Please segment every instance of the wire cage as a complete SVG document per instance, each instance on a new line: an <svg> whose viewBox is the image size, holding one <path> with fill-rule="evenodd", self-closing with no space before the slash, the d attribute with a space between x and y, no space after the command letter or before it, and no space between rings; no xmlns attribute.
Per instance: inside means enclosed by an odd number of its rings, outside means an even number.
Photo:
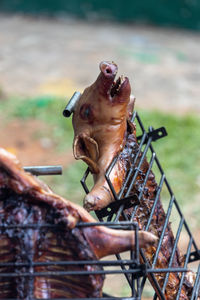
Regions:
<svg viewBox="0 0 200 300"><path fill-rule="evenodd" d="M146 267L146 274L140 279L140 286L141 296L145 286L146 282L148 276L156 289L152 299L165 299L165 291L169 278L170 272L178 272L181 276L180 282L176 296L176 300L180 299L181 291L184 282L185 272L191 269L197 274L191 295L191 300L197 299L200 286L200 263L198 264L200 257L200 251L181 210L167 179L165 174L151 143L167 135L164 127L156 129L150 126L147 132L137 112L134 112L131 121L136 123L137 132L142 132L137 138L139 145L138 152L133 154L132 164L127 174L124 182L119 193L116 193L109 176L116 163L119 158L119 155L114 158L105 175L108 184L113 194L115 201L110 204L105 208L100 211L96 211L96 215L100 221L111 221L115 222L119 221L122 215L128 221L132 221L142 197L149 174L151 169L155 175L158 185L154 201L148 220L146 220L145 229L148 232L155 210L156 206L161 196L165 212L165 218L161 234L160 234L157 248L151 265L142 250L139 252ZM167 268L157 268L156 265L165 235L166 229L170 222L174 235L174 243L169 262ZM136 200L134 209L131 215L128 216L123 212L129 207L134 205L129 202L133 196L131 190L135 183L144 159L148 160L149 166L144 179L142 187ZM173 268L173 261L177 247L184 241L185 245L184 262L184 267ZM82 179L81 183L86 193L90 192L86 182L90 171L88 167ZM155 276L157 273L165 273L165 279L161 288ZM116 259L121 260L120 254ZM128 278L126 278L129 284Z"/></svg>
<svg viewBox="0 0 200 300"><path fill-rule="evenodd" d="M134 112L132 118L132 122L136 122L138 135L137 139L139 144L138 151L132 155L132 163L129 169L127 176L119 193L116 193L110 179L110 174L120 156L115 157L112 162L105 175L108 184L113 194L115 201L100 211L96 211L96 215L98 219L98 223L78 223L76 227L91 226L105 226L116 229L134 230L136 243L135 249L126 253L126 257L118 254L106 260L74 261L59 261L54 263L62 266L85 265L98 265L104 268L96 271L81 271L47 272L40 273L35 271L35 267L41 264L49 266L52 262L46 262L28 261L8 263L0 263L0 278L16 277L33 278L37 276L57 276L66 275L75 276L79 275L84 277L93 274L101 274L107 277L114 275L124 279L127 290L126 295L111 295L103 290L102 299L140 300L144 294L148 279L156 290L151 290L153 300L160 299L165 300L165 291L169 278L170 273L178 272L180 276L180 282L175 299L180 299L181 290L184 283L185 272L192 268L196 275L195 282L191 294L191 300L197 299L200 285L200 264L197 263L200 259L200 251L181 210L170 186L152 145L153 142L167 135L164 126L155 130L151 127L146 131L138 114ZM153 206L145 225L145 230L149 230L156 206L160 196L165 210L165 218L162 231L160 235L157 248L151 264L142 250L139 250L138 233L138 225L134 220L134 215L143 195L148 176L151 170L155 173L158 184ZM167 268L157 268L156 264L163 241L167 226L171 222L174 235L174 243L169 262ZM143 162L147 158L149 165L141 190L136 199L134 208L130 216L125 215L125 210L132 205L131 189L134 184ZM47 166L49 167L26 167L25 170L31 172L36 175L61 174L62 171L60 167ZM173 259L177 249L183 238L185 242L184 265L178 268L173 267ZM86 193L90 192L87 183L90 172L88 167L81 181L81 183ZM18 230L24 231L36 228L41 225L29 224L20 224ZM165 275L162 287L159 284L154 274L161 273ZM40 226L45 226L55 230L61 230L59 225L44 224ZM3 268L9 265L14 271L7 273L3 273ZM1 225L0 231L7 229L10 225ZM120 219L123 215L123 221Z"/></svg>
<svg viewBox="0 0 200 300"><path fill-rule="evenodd" d="M138 227L136 223L126 221L124 222L102 222L88 223L80 222L75 226L78 228L92 226L104 226L115 229L130 230L134 230L136 244L134 249L130 251L130 259L121 259L93 260L59 261L47 261L43 262L33 261L28 258L21 262L1 262L0 265L0 276L1 280L5 278L21 278L28 279L32 284L35 277L41 276L44 277L77 276L88 276L96 274L103 275L124 275L128 280L131 291L131 296L125 299L139 299L141 294L138 278L145 275L146 271L146 266L140 264L139 257L138 231ZM40 225L36 224L27 224L11 225L5 224L0 226L1 233L13 229L25 232L30 229L41 230L45 228L59 232L64 229L59 225L51 224L44 224ZM35 267L48 266L53 266L68 266L72 267L72 270L60 271L51 271L41 272L35 271ZM90 265L90 266L95 265L100 266L103 268L91 271L82 269L74 271L72 266L77 266L81 266ZM115 298L103 293L103 300ZM5 267L9 267L13 271L7 272L2 271ZM35 299L40 300L42 299L31 296L25 299L34 300ZM24 299L19 296L19 298L5 298L11 300ZM67 298L58 298L59 300L63 300ZM118 297L117 299L124 299L123 297ZM57 298L45 298L49 300ZM98 298L89 298L93 300ZM88 298L80 298L84 300ZM78 299L77 297L72 299Z"/></svg>

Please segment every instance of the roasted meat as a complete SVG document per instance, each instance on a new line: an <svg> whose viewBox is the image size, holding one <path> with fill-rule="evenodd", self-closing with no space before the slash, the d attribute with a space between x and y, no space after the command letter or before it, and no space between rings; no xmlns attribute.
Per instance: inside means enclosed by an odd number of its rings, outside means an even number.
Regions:
<svg viewBox="0 0 200 300"><path fill-rule="evenodd" d="M137 155L139 150L139 146L136 137L136 126L130 122L131 107L133 109L133 103L130 99L130 85L127 78L120 86L117 82L113 86L113 82L117 68L114 63L100 63L101 72L95 83L86 89L75 109L73 120L75 135L74 149L75 157L79 159L83 159L88 165L94 177L94 185L92 189L86 196L84 200L84 206L88 211L93 210L100 210L115 200L105 180L105 172L116 154L120 153L119 157L111 173L110 178L112 184L117 194L118 193ZM137 222L141 230L145 230L155 199L156 193L158 188L153 171L150 172L143 190L144 179L147 173L149 166L147 159L144 159L137 177L130 194L139 196L142 189L143 194L135 212L133 220ZM167 268L171 256L174 243L174 238L170 223L166 228L164 237L155 268ZM163 228L166 217L160 198L156 205L151 223L148 230L159 238ZM180 274L176 273L170 273L167 285L165 291L166 299L171 300L177 299L176 298L180 282ZM190 295L194 280L194 274L188 272L185 277L185 281L181 290L180 299L190 299ZM172 267L179 267L183 266L183 258L178 249L176 249L173 262ZM145 255L151 266L156 251L156 246L152 246L145 250ZM126 217L130 219L135 206L135 198L129 200L133 207L124 211ZM83 118L81 107L92 107L92 113ZM165 274L155 274L158 284L162 289ZM80 140L79 132L83 136L88 138ZM111 124L114 115L117 121ZM142 152L135 163L135 167L142 154ZM113 93L115 101L113 105ZM79 142L79 146L77 146L77 138ZM84 152L83 156L80 154Z"/></svg>
<svg viewBox="0 0 200 300"><path fill-rule="evenodd" d="M99 259L107 255L133 249L135 244L135 239L132 231L114 230L101 226L89 226L79 227L77 224L81 222L88 223L96 221L82 208L55 194L42 182L23 170L15 156L0 148L0 264L6 264L0 267L0 275L1 279L0 290L0 299L15 298L20 299L75 298L98 297L102 296L102 288L104 279L103 275L92 274L83 276L63 274L57 276L51 273L51 277L40 273L52 272L81 271L95 271L102 268L97 265L80 264L70 265L54 264L55 263L80 261L95 260ZM139 238L140 246L150 245L156 241L156 237L151 234L144 232L139 232ZM30 276L34 272L34 277ZM52 264L45 265L47 262ZM22 274L26 274L25 278Z"/></svg>

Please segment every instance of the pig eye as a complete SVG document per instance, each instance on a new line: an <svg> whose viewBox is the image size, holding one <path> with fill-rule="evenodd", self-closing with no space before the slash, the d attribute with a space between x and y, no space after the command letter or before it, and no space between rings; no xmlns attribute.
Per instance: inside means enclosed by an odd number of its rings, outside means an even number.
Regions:
<svg viewBox="0 0 200 300"><path fill-rule="evenodd" d="M90 113L90 109L88 108L86 108L84 112L84 115L87 119L89 117Z"/></svg>
<svg viewBox="0 0 200 300"><path fill-rule="evenodd" d="M82 119L87 120L92 120L93 116L91 106L87 104L85 104L81 106L80 111L80 115Z"/></svg>

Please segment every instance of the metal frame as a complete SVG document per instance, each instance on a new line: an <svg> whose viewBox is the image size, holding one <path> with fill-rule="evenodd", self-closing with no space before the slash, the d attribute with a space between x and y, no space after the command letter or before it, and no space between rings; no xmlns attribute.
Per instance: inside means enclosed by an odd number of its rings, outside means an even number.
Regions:
<svg viewBox="0 0 200 300"><path fill-rule="evenodd" d="M119 193L116 194L109 177L112 170L118 159L119 155L114 158L105 175L108 184L113 194L115 201L102 210L100 211L95 211L97 216L100 221L111 220L118 221L121 215L127 220L132 221L138 205L137 204L141 199L150 170L152 170L153 166L156 166L160 174L160 178L154 204L151 211L145 230L148 230L160 195L163 188L166 187L168 192L169 198L168 205L166 213L166 217L161 235L159 240L157 249L154 257L152 266L150 266L143 252L141 251L142 257L147 267L147 271L150 275L157 289L153 299L156 300L159 296L161 300L165 300L164 291L169 277L169 273L174 271L172 264L181 233L185 230L189 239L188 247L185 256L184 268L177 268L177 272L182 274L176 300L179 300L181 289L183 285L185 272L188 271L188 263L200 260L200 252L190 230L171 188L163 170L152 145L152 142L167 135L166 129L162 127L155 130L150 126L147 133L137 112L134 111L131 122L137 122L143 134L137 138L139 142L139 149L128 172L126 179ZM180 218L178 229L175 236L175 241L168 267L168 268L157 270L155 267L158 256L162 243L167 225L169 221L172 209L175 209ZM150 153L149 168L145 177L142 189L137 199L134 211L129 219L124 213L124 209L130 207L130 197L132 200L131 191L143 161L147 154ZM197 296L200 285L200 263L197 271L196 280L193 289L191 300L197 299ZM160 272L166 273L163 288L160 288L156 279L153 273L162 273ZM90 192L86 184L87 177L89 174L89 169L87 169L81 181L81 183L86 193ZM146 278L144 275L141 286L143 290L145 284ZM191 251L192 245L195 251ZM141 157L137 163L140 153ZM127 189L126 193L124 194L125 189ZM120 259L119 255L116 259Z"/></svg>
<svg viewBox="0 0 200 300"><path fill-rule="evenodd" d="M123 274L130 289L131 297L114 297L103 293L103 300L118 299L123 299L140 300L144 288L146 283L147 274L150 274L152 280L158 291L154 295L153 300L160 299L165 300L164 292L169 276L169 272L179 272L181 279L179 289L177 295L176 300L180 299L180 294L184 279L184 275L188 270L188 263L200 260L200 252L174 195L152 145L153 142L167 135L167 133L164 127L159 128L155 130L151 127L146 131L137 112L133 113L132 121L137 123L143 134L138 136L139 148L125 181L118 195L114 189L110 180L109 176L118 158L118 156L113 160L105 175L106 179L114 197L115 201L105 208L100 211L96 211L97 218L99 219L99 223L81 223L77 224L78 227L89 226L107 226L117 229L135 230L136 247L134 251L130 251L130 259L126 260L122 259L120 254L116 255L116 260L98 261L89 261L65 262L61 261L53 264L66 265L83 264L100 265L105 269L96 271L80 271L80 273L71 271L62 272L24 273L0 273L0 277L10 277L22 276L26 277L45 276L75 275L106 274ZM142 196L149 172L155 165L160 173L160 178L154 204L145 228L148 231L157 202L164 187L167 189L169 199L166 211L166 217L158 244L157 250L152 265L149 264L143 252L139 251L138 238L138 228L137 224L133 222L134 214ZM171 257L169 263L168 268L158 269L155 268L156 263L161 246L165 231L173 209L175 209L180 218ZM135 196L135 209L129 219L123 210L133 205L129 203L132 198L131 190L144 159L148 153L150 153L149 166L142 188L138 196ZM183 230L185 230L189 239L187 250L185 254L185 263L183 268L173 268L172 264L178 242ZM54 167L48 166L43 167L25 167L24 169L36 175L42 175L61 174L61 170L59 166ZM191 300L197 300L200 283L200 263L199 265L192 293ZM164 287L161 289L154 275L156 273L165 273ZM85 182L89 173L89 169L87 169L81 181L81 183L86 193L90 192ZM24 230L31 228L38 228L39 225L33 224L27 225L19 225L18 228ZM30 262L24 262L22 263L13 263L13 266L18 269L24 266L30 266ZM41 265L49 265L53 262L38 263L40 262L31 262L31 267ZM59 231L60 229L58 225L45 224L42 227L46 226L50 228L57 226ZM1 263L0 267L11 266L11 263ZM117 271L113 269L106 270L108 266L118 267ZM0 227L1 231L13 225L7 226L4 225ZM139 255L141 255L145 263L140 264ZM125 221L121 222L119 220L120 216L123 216ZM141 156L138 162L139 154ZM92 300L97 298L89 298Z"/></svg>
<svg viewBox="0 0 200 300"><path fill-rule="evenodd" d="M123 300L127 299L134 300L139 300L141 293L138 278L145 276L146 272L146 264L140 264L139 257L138 229L138 227L136 223L128 221L124 221L122 222L100 222L88 223L80 222L75 226L79 228L83 227L96 226L106 226L114 229L133 230L135 235L135 240L136 242L134 250L130 251L130 259L106 260L98 261L100 260L70 261L48 262L35 262L31 261L17 262L12 262L0 263L0 269L6 267L13 267L14 272L6 273L0 273L0 278L5 278L28 277L33 278L39 276L53 277L58 276L67 276L65 275L75 276L79 275L80 276L99 274L103 275L116 274L124 274L128 281L129 285L131 289L131 296L126 298L122 297L113 297L109 295L103 294L103 299L119 299ZM99 265L105 268L101 270L91 271L70 271L36 272L20 271L20 268L26 267L29 268L33 268L37 266L50 266L53 265L69 266L78 265ZM4 224L0 226L0 231L4 232L6 230L16 228L20 230L34 229L38 229L47 228L56 230L63 231L63 226L56 225L50 224L30 224L10 225ZM108 267L119 267L116 269L106 269ZM18 300L13 298L8 300ZM32 297L31 300L35 300ZM60 297L59 300L63 300ZM89 298L92 299L97 299L95 298Z"/></svg>

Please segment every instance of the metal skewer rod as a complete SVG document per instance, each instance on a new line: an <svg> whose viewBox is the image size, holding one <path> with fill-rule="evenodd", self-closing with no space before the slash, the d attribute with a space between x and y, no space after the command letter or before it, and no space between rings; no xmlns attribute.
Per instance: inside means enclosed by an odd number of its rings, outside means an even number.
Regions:
<svg viewBox="0 0 200 300"><path fill-rule="evenodd" d="M61 175L62 173L62 166L58 165L56 166L30 166L24 167L24 169L26 172L30 172L32 174L37 176L42 175Z"/></svg>

